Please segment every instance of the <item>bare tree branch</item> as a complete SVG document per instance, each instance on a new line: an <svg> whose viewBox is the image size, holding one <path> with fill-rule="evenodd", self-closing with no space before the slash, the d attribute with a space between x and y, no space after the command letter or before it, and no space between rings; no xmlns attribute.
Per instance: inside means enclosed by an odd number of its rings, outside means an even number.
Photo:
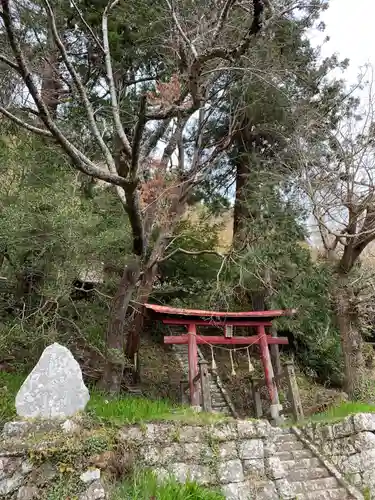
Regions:
<svg viewBox="0 0 375 500"><path fill-rule="evenodd" d="M56 44L59 50L65 65L69 72L75 84L85 109L90 127L98 144L102 151L109 170L113 174L117 173L114 159L109 149L105 143L99 131L94 115L94 111L87 94L82 81L78 73L70 61L65 47L57 31L56 21L54 13L48 0L44 0L46 6L49 19L51 24L52 34Z"/></svg>
<svg viewBox="0 0 375 500"><path fill-rule="evenodd" d="M178 141L189 118L183 117L185 118L180 118L177 122L175 130L172 134L167 144L164 149L161 161L161 164L166 166L177 147Z"/></svg>
<svg viewBox="0 0 375 500"><path fill-rule="evenodd" d="M155 129L151 132L148 138L144 143L141 148L140 153L140 161L142 164L154 149L167 131L170 124L171 119L165 119L156 125Z"/></svg>
<svg viewBox="0 0 375 500"><path fill-rule="evenodd" d="M78 170L86 174L111 183L118 186L124 185L124 179L118 175L107 172L97 166L92 162L70 142L56 125L50 115L47 107L42 98L40 93L35 84L20 45L15 35L15 31L9 4L9 0L1 0L3 11L2 16L9 43L18 65L18 71L30 93L39 111L40 118L46 127L52 134L60 144L64 150L70 157L76 166Z"/></svg>
<svg viewBox="0 0 375 500"><path fill-rule="evenodd" d="M138 120L135 128L133 142L132 146L131 165L131 170L130 174L132 179L135 180L137 173L138 165L139 161L140 151L141 142L146 123L146 114L145 116L147 98L145 94L141 96L140 103L140 107L139 111Z"/></svg>
<svg viewBox="0 0 375 500"><path fill-rule="evenodd" d="M17 64L16 63L12 61L4 55L2 54L0 54L0 62L2 62L4 63L11 68L16 71L19 72L19 68Z"/></svg>
<svg viewBox="0 0 375 500"><path fill-rule="evenodd" d="M123 145L126 154L130 159L132 152L131 147L121 122L117 95L112 66L111 58L108 35L108 17L111 10L118 4L120 0L115 0L108 3L103 13L102 20L102 26L103 42L105 58L106 74L110 91L112 113L117 133Z"/></svg>
<svg viewBox="0 0 375 500"><path fill-rule="evenodd" d="M182 28L175 11L172 5L169 0L165 0L168 6L175 24L181 36L190 49L195 59L199 58L198 57L198 53L193 43L191 42L186 34Z"/></svg>
<svg viewBox="0 0 375 500"><path fill-rule="evenodd" d="M216 26L213 33L212 39L212 43L216 42L217 38L219 35L228 16L230 10L233 5L235 4L236 0L226 0L224 4L222 9L219 14Z"/></svg>
<svg viewBox="0 0 375 500"><path fill-rule="evenodd" d="M175 255L180 253L192 256L207 255L209 254L218 256L219 257L224 259L226 256L223 254L215 250L208 250L194 251L186 250L182 248L177 248L164 257L158 260L155 264L157 263L159 264L168 260Z"/></svg>
<svg viewBox="0 0 375 500"><path fill-rule="evenodd" d="M11 120L18 125L32 132L45 137L53 137L52 133L46 129L42 129L34 126L24 121L8 111L4 108L5 107L0 106L0 113L2 114Z"/></svg>

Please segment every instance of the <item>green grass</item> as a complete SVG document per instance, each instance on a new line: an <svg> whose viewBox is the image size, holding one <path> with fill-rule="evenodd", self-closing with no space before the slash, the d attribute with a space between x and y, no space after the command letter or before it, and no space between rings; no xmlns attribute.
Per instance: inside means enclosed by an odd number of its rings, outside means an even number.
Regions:
<svg viewBox="0 0 375 500"><path fill-rule="evenodd" d="M144 422L166 420L170 421L177 420L179 421L201 423L211 423L223 420L222 416L216 414L200 413L194 412L190 407L174 404L167 400L154 400L138 397L128 397L123 395L119 397L109 397L95 390L90 390L90 400L87 407L87 411L94 417L104 422L115 424L134 424Z"/></svg>
<svg viewBox="0 0 375 500"><path fill-rule="evenodd" d="M166 400L150 400L138 397L117 397L111 398L106 395L94 390L90 390L90 400L87 407L87 411L98 419L111 423L122 423L133 424L146 421L164 419L173 412L178 412L183 413L185 409L174 405Z"/></svg>
<svg viewBox="0 0 375 500"><path fill-rule="evenodd" d="M15 397L25 378L24 376L12 373L0 372L0 426L1 426L8 421L12 420L16 416L15 403Z"/></svg>
<svg viewBox="0 0 375 500"><path fill-rule="evenodd" d="M143 471L134 475L131 480L125 481L117 486L110 497L110 500L224 500L225 498L222 494L216 491L207 489L200 486L193 482L188 482L183 485L172 479L162 482L158 481L155 475L147 471Z"/></svg>
<svg viewBox="0 0 375 500"><path fill-rule="evenodd" d="M90 388L90 400L87 406L87 411L90 416L103 422L116 425L127 424L133 424L150 421L165 420L174 420L198 423L211 423L223 419L221 415L202 413L196 413L188 407L174 404L166 400L149 400L145 398L135 397L128 397L124 395L114 398L99 392L94 388ZM17 374L0 372L0 426L16 417L15 404L15 397L26 376Z"/></svg>
<svg viewBox="0 0 375 500"><path fill-rule="evenodd" d="M318 422L329 422L341 420L350 415L360 413L375 413L375 406L369 404L358 402L345 402L337 406L331 408L325 412L316 414L310 417L309 421Z"/></svg>

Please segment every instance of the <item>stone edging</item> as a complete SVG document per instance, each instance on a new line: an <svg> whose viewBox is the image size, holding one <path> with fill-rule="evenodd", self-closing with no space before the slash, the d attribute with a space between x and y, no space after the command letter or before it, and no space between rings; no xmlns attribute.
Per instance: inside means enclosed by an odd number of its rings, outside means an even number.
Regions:
<svg viewBox="0 0 375 500"><path fill-rule="evenodd" d="M340 485L347 490L350 495L356 500L364 500L363 494L356 488L348 482L345 479L338 469L329 461L325 458L323 454L304 436L301 430L294 426L290 429L304 445L317 457L328 470L332 476L336 478Z"/></svg>

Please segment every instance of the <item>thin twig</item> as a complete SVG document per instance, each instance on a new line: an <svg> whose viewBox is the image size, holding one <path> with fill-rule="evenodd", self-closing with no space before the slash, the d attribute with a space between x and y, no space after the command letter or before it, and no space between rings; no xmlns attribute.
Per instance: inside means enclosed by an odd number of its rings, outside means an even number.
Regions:
<svg viewBox="0 0 375 500"><path fill-rule="evenodd" d="M208 254L215 255L221 258L225 258L226 256L219 252L215 250L190 251L182 248L177 248L171 252L166 256L162 258L157 261L158 264L166 261L175 255L179 253L181 253L192 256L196 256Z"/></svg>
<svg viewBox="0 0 375 500"><path fill-rule="evenodd" d="M104 53L105 52L104 48L99 39L93 31L89 24L88 24L84 18L82 13L78 7L74 0L70 0L71 3L77 12L80 18L87 29L98 46L103 52Z"/></svg>
<svg viewBox="0 0 375 500"><path fill-rule="evenodd" d="M188 37L183 30L181 25L178 19L174 9L172 5L169 1L170 0L165 0L168 6L175 24L179 32L186 43L189 46L192 53L195 59L199 58L198 57L198 53L194 45L189 39Z"/></svg>

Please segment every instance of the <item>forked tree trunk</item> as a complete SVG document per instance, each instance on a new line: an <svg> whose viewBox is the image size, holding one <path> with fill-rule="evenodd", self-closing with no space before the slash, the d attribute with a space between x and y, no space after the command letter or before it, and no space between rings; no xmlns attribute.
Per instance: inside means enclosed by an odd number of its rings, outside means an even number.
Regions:
<svg viewBox="0 0 375 500"><path fill-rule="evenodd" d="M106 350L107 348L106 362L103 374L98 387L108 392L115 393L120 391L125 361L124 355L125 333L126 314L128 310L129 304L134 292L140 276L140 269L138 263L134 263L126 265L117 291L113 300L109 320L106 339Z"/></svg>
<svg viewBox="0 0 375 500"><path fill-rule="evenodd" d="M347 278L340 276L340 285L337 290L335 299L336 315L337 324L340 332L342 349L344 366L344 389L351 400L358 400L361 396L363 389L364 368L363 345L363 339L358 324L358 317L352 303L350 289L346 286Z"/></svg>
<svg viewBox="0 0 375 500"><path fill-rule="evenodd" d="M120 390L123 374L124 365L126 357L132 364L139 350L141 334L143 329L144 315L143 304L147 302L152 291L158 268L157 263L163 257L171 236L178 222L186 210L186 204L183 197L176 195L169 210L170 220L164 223L160 230L159 236L154 244L152 252L146 263L140 268L139 266L125 269L119 288L114 298L109 323L107 337L107 360L103 376L100 384L101 388L111 392L116 392ZM140 277L141 279L135 299L134 314L130 315L131 319L127 326L125 322L130 301Z"/></svg>

